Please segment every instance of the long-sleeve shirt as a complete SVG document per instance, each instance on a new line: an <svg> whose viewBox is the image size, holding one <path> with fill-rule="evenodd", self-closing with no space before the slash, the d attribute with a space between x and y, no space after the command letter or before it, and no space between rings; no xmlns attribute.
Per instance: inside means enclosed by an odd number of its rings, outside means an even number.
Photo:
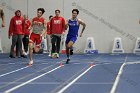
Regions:
<svg viewBox="0 0 140 93"><path fill-rule="evenodd" d="M20 34L22 34L20 35L24 34L24 28L25 24L24 20L22 16L20 17L15 16L13 17L12 18L10 22L9 31L9 37L11 35Z"/></svg>
<svg viewBox="0 0 140 93"><path fill-rule="evenodd" d="M60 17L53 17L50 22L50 33L53 34L63 34L61 33L65 32L65 19L64 18L59 16Z"/></svg>
<svg viewBox="0 0 140 93"><path fill-rule="evenodd" d="M30 20L26 19L28 20L25 20L25 30L24 34L26 35L30 35L30 31L29 28L31 25L31 24Z"/></svg>
<svg viewBox="0 0 140 93"><path fill-rule="evenodd" d="M51 34L50 29L50 22L47 22L47 34L50 35Z"/></svg>

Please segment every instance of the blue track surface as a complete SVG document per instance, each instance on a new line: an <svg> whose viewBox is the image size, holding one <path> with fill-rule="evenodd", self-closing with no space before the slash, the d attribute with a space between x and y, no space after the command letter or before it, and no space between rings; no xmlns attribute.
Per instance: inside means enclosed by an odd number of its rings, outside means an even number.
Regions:
<svg viewBox="0 0 140 93"><path fill-rule="evenodd" d="M110 92L114 86L114 82L116 82L116 77L120 70L120 68L125 61L126 64L123 69L122 73L119 79L118 84L119 85L115 86L116 92L114 93L139 93L140 89L140 69L139 71L140 65L140 57L139 55L129 54L113 55L109 54L89 55L80 54L76 54L72 56L70 64L65 64L66 57L65 55L61 55L59 59L52 59L47 56L47 54L34 55L34 65L31 67L27 67L28 59L20 58L13 58L15 59L8 58L8 54L0 54L0 93L6 92L7 90L14 89L9 92L12 93L56 93L68 86L63 92L64 93L110 93ZM60 67L60 65L61 61L62 62L64 66ZM83 73L88 69L89 69L84 75ZM92 66L91 70L89 68ZM80 79L78 77L81 75ZM41 76L38 78L36 77ZM131 63L129 64L126 63ZM32 81L30 82L27 81Z"/></svg>

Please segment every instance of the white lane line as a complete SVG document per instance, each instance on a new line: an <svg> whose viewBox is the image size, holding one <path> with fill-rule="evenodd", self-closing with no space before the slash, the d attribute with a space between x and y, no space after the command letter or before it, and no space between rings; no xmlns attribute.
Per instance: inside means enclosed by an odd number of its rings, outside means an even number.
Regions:
<svg viewBox="0 0 140 93"><path fill-rule="evenodd" d="M127 59L127 55L123 64L122 64L120 68L114 83L110 92L111 93L115 93L118 85L119 83L120 78L123 72L123 68L125 67L127 63L126 64Z"/></svg>
<svg viewBox="0 0 140 93"><path fill-rule="evenodd" d="M26 66L24 67L13 71L3 74L1 74L0 77L1 77L14 73L22 70L26 68L28 68L28 66Z"/></svg>
<svg viewBox="0 0 140 93"><path fill-rule="evenodd" d="M92 66L91 66L81 74L71 82L64 87L60 90L56 93L62 93L67 89L79 79L85 74L92 68L94 67Z"/></svg>
<svg viewBox="0 0 140 93"><path fill-rule="evenodd" d="M16 63L9 63L7 64L13 65Z"/></svg>
<svg viewBox="0 0 140 93"><path fill-rule="evenodd" d="M103 85L102 84L108 85L109 84L113 84L115 82L95 82L97 83L91 82L76 82L78 83L74 83L74 85L101 85L99 84ZM31 85L41 85L54 84L54 85L57 84L63 84L60 82L32 82L28 84ZM16 82L13 84L20 84L25 82ZM0 84L5 84L10 82L0 82ZM10 83L12 83L11 81Z"/></svg>
<svg viewBox="0 0 140 93"><path fill-rule="evenodd" d="M120 77L123 71L124 66L125 68L126 63L123 63L119 71L114 83L110 92L111 93L115 93L120 79Z"/></svg>
<svg viewBox="0 0 140 93"><path fill-rule="evenodd" d="M136 64L140 64L140 61L135 61L137 62L128 62L125 64L129 65Z"/></svg>
<svg viewBox="0 0 140 93"><path fill-rule="evenodd" d="M40 63L43 64L49 64L47 63Z"/></svg>
<svg viewBox="0 0 140 93"><path fill-rule="evenodd" d="M80 63L72 63L76 65L82 64Z"/></svg>
<svg viewBox="0 0 140 93"><path fill-rule="evenodd" d="M17 89L30 83L30 82L34 82L33 81L38 79L56 70L62 67L63 66L59 66L47 72L36 77L25 82L10 89L5 91L4 93L9 93Z"/></svg>

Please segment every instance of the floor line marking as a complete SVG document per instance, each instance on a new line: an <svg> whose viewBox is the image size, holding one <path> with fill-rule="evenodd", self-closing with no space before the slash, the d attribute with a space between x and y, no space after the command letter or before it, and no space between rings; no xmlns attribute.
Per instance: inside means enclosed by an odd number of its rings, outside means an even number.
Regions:
<svg viewBox="0 0 140 93"><path fill-rule="evenodd" d="M8 86L12 84L16 84L16 82L24 79L38 73L47 69L55 65L51 65L49 66L44 68L34 73L32 73L22 77L23 78L16 79L16 80L11 82L7 82L7 84L5 81L6 84L2 86L0 86L0 90L1 89ZM21 83L23 83L22 81Z"/></svg>
<svg viewBox="0 0 140 93"><path fill-rule="evenodd" d="M74 85L90 85L103 84L113 84L115 82L95 82L97 83L93 82L76 82L78 83L74 83ZM31 84L36 85L34 84L39 85L44 84L42 85L49 84L61 84L61 82L32 82L28 84L33 85ZM16 84L20 84L25 82L15 82L17 83L13 83ZM4 84L8 82L0 82L0 84Z"/></svg>
<svg viewBox="0 0 140 93"><path fill-rule="evenodd" d="M94 67L92 66L91 66L87 69L81 74L68 84L60 90L56 93L62 93L67 89L79 79L84 75L91 69Z"/></svg>
<svg viewBox="0 0 140 93"><path fill-rule="evenodd" d="M124 62L121 66L118 73L114 83L110 92L111 93L115 93L119 83L120 79L121 76L123 72L123 68L125 67L127 63L126 64L127 58L127 57L126 55Z"/></svg>
<svg viewBox="0 0 140 93"><path fill-rule="evenodd" d="M36 72L25 76L16 80L5 85L1 87L0 85L0 89L5 87L11 84L14 84L15 82L26 78L37 73L49 68L56 65L58 63L54 63L56 64L53 64L40 70ZM63 61L62 59L60 62Z"/></svg>
<svg viewBox="0 0 140 93"><path fill-rule="evenodd" d="M140 64L140 61L136 61L134 62L129 62L125 63L128 65L135 64Z"/></svg>
<svg viewBox="0 0 140 93"><path fill-rule="evenodd" d="M24 69L28 68L28 66L25 66L25 67L15 70L12 71L4 74L1 74L0 77L3 77L10 74L20 71Z"/></svg>
<svg viewBox="0 0 140 93"><path fill-rule="evenodd" d="M36 77L25 82L10 89L5 91L4 93L9 93L21 87L26 85L31 82L33 82L33 81L38 79L56 70L62 67L60 66L57 67L47 72Z"/></svg>

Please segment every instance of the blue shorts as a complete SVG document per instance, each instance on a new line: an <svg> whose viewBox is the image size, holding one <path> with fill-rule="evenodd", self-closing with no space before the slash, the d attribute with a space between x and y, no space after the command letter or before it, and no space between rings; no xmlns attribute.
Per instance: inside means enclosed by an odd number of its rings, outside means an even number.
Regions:
<svg viewBox="0 0 140 93"><path fill-rule="evenodd" d="M68 44L71 40L74 44L76 42L77 38L78 37L68 36L67 36L66 40L66 44Z"/></svg>

